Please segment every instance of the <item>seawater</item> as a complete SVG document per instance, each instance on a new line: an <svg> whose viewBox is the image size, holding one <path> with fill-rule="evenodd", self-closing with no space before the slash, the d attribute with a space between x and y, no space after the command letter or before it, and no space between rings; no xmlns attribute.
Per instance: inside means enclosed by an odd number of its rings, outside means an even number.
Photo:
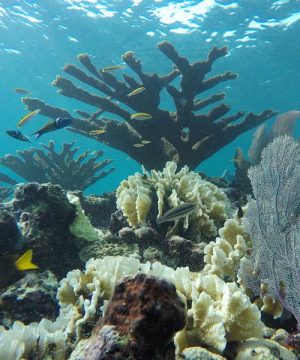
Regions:
<svg viewBox="0 0 300 360"><path fill-rule="evenodd" d="M206 58L208 51L214 46L229 46L229 55L216 61L209 76L228 71L240 73L236 80L220 83L212 92L227 91L226 103L231 105L233 113L238 110L258 112L271 108L281 112L299 108L300 80L299 44L300 32L300 2L296 0L281 0L277 1L261 0L252 1L208 0L199 1L131 0L100 1L94 0L12 0L0 1L0 109L1 113L0 130L0 156L33 146L41 147L40 143L46 143L53 138L58 150L62 143L75 140L81 150L105 150L103 158L111 158L116 171L89 188L86 193L101 193L114 190L123 178L141 169L140 165L123 153L98 142L64 130L47 134L32 144L19 142L6 135L6 130L16 128L16 123L26 112L24 104L20 101L21 95L14 92L14 88L24 88L32 91L32 97L43 99L49 104L67 109L71 112L75 109L91 111L96 110L91 107L57 94L51 83L58 74L63 75L61 68L68 63L76 63L76 54L88 53L98 68L119 64L121 55L128 50L134 51L137 58L141 60L144 70L148 72L167 73L173 65L156 47L157 42L167 40L174 44L179 53L193 61ZM221 175L226 168L233 172L232 158L236 147L242 147L246 152L251 140L253 131L248 131L196 168L210 175ZM26 133L32 134L45 120L40 117L26 125ZM174 109L172 99L163 92L161 106L165 109ZM2 167L0 171L8 172Z"/></svg>

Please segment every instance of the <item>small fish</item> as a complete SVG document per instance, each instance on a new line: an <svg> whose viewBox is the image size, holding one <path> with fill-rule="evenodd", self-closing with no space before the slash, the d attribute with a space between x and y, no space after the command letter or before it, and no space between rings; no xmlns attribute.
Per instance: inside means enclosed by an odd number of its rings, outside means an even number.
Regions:
<svg viewBox="0 0 300 360"><path fill-rule="evenodd" d="M8 255L0 257L0 289L1 289L8 285L12 280L17 272L20 271L38 269L38 266L32 262L32 248L18 258L13 255Z"/></svg>
<svg viewBox="0 0 300 360"><path fill-rule="evenodd" d="M37 109L27 114L21 118L17 124L18 127L20 127L24 125L34 116L38 114L40 111L40 109Z"/></svg>
<svg viewBox="0 0 300 360"><path fill-rule="evenodd" d="M127 93L127 97L135 96L136 95L144 91L145 89L146 88L142 86L132 91L128 94Z"/></svg>
<svg viewBox="0 0 300 360"><path fill-rule="evenodd" d="M150 119L153 117L150 114L146 113L134 113L136 114L132 114L130 117L131 120L135 120L133 119L140 120L145 120Z"/></svg>
<svg viewBox="0 0 300 360"><path fill-rule="evenodd" d="M242 218L244 214L242 207L238 204L237 205L238 210L237 213L238 218Z"/></svg>
<svg viewBox="0 0 300 360"><path fill-rule="evenodd" d="M106 130L102 129L96 129L98 130L93 130L89 132L89 135L97 135L101 134L106 133Z"/></svg>
<svg viewBox="0 0 300 360"><path fill-rule="evenodd" d="M46 133L51 132L56 130L61 129L70 125L72 121L72 119L68 118L57 118L57 119L49 121L47 124L40 129L31 135L37 135L36 140L41 136Z"/></svg>
<svg viewBox="0 0 300 360"><path fill-rule="evenodd" d="M105 67L99 70L101 74L101 72L105 72L103 73L108 72L109 72L117 70L126 68L126 66L124 65L112 65L114 66Z"/></svg>
<svg viewBox="0 0 300 360"><path fill-rule="evenodd" d="M32 93L29 91L25 89L21 88L16 88L14 89L16 93L27 95L31 95Z"/></svg>
<svg viewBox="0 0 300 360"><path fill-rule="evenodd" d="M190 214L195 211L196 207L196 205L197 204L188 202L179 205L169 210L163 215L158 218L157 218L156 222L158 225L169 221L175 221Z"/></svg>
<svg viewBox="0 0 300 360"><path fill-rule="evenodd" d="M9 136L21 141L27 142L31 142L29 138L25 135L19 131L9 130L6 131L6 132Z"/></svg>
<svg viewBox="0 0 300 360"><path fill-rule="evenodd" d="M150 144L152 142L148 140L142 140L141 143L145 145L148 144Z"/></svg>
<svg viewBox="0 0 300 360"><path fill-rule="evenodd" d="M135 143L137 144L133 144L133 147L139 148L144 147L144 144L140 143Z"/></svg>

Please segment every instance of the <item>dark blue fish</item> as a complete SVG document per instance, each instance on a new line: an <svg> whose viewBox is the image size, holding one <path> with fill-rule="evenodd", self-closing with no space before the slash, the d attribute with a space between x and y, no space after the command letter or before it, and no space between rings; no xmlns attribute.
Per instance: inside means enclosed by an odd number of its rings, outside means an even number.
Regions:
<svg viewBox="0 0 300 360"><path fill-rule="evenodd" d="M29 138L25 135L19 131L11 130L9 130L5 132L9 135L9 136L21 141L27 142L31 142Z"/></svg>
<svg viewBox="0 0 300 360"><path fill-rule="evenodd" d="M31 135L37 135L36 140L42 135L46 133L50 132L66 127L70 125L72 121L72 119L68 118L57 118L57 119L49 121L47 124L40 129Z"/></svg>

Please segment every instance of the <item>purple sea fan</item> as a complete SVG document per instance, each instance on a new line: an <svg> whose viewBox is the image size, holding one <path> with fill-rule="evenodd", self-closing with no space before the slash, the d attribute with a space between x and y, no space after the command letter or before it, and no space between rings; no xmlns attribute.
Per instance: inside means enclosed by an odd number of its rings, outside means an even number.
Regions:
<svg viewBox="0 0 300 360"><path fill-rule="evenodd" d="M250 280L249 276L256 277L261 283L266 285L268 294L282 302L283 307L292 312L296 319L300 331L300 147L299 143L289 136L279 136L263 150L260 164L249 169L248 174L252 186L255 199L250 199L248 211L245 216L245 228L253 240L253 251L246 264L253 263L253 272L246 271L242 264L239 275L246 285L258 283ZM257 293L257 288L252 289Z"/></svg>

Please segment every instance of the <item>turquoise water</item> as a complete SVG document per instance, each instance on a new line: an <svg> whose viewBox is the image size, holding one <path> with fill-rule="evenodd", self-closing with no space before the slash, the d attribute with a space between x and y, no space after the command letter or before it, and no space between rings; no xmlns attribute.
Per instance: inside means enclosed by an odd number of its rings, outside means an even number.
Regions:
<svg viewBox="0 0 300 360"><path fill-rule="evenodd" d="M45 100L49 104L65 108L71 112L75 109L92 111L91 108L56 93L56 88L50 85L57 74L62 74L61 68L67 63L76 63L76 54L89 53L98 68L120 63L120 56L126 51L133 50L147 72L166 73L173 67L170 61L162 55L156 47L157 43L164 40L172 42L179 52L193 61L206 58L207 52L214 46L228 45L230 54L214 63L213 73L232 71L240 74L236 80L221 84L212 90L227 91L227 103L231 104L233 112L239 110L258 112L270 108L282 112L300 108L300 42L300 0L272 1L265 0L227 1L206 0L202 1L145 1L141 0L125 1L70 0L10 1L0 1L0 107L1 111L0 134L0 157L31 146L6 136L6 129L16 129L16 122L27 112L20 99L22 95L15 93L14 88L24 88L32 92L32 96ZM87 193L99 193L114 190L121 180L142 167L125 154L100 143L64 130L48 133L32 145L36 146L53 139L57 145L75 140L81 150L105 150L104 158L114 159L111 165L117 170L88 189ZM232 170L232 159L235 148L239 146L246 150L251 142L252 132L247 132L197 168L209 175L221 175L226 168ZM40 115L24 127L24 132L29 135L46 122ZM170 97L164 96L161 107L174 109Z"/></svg>

